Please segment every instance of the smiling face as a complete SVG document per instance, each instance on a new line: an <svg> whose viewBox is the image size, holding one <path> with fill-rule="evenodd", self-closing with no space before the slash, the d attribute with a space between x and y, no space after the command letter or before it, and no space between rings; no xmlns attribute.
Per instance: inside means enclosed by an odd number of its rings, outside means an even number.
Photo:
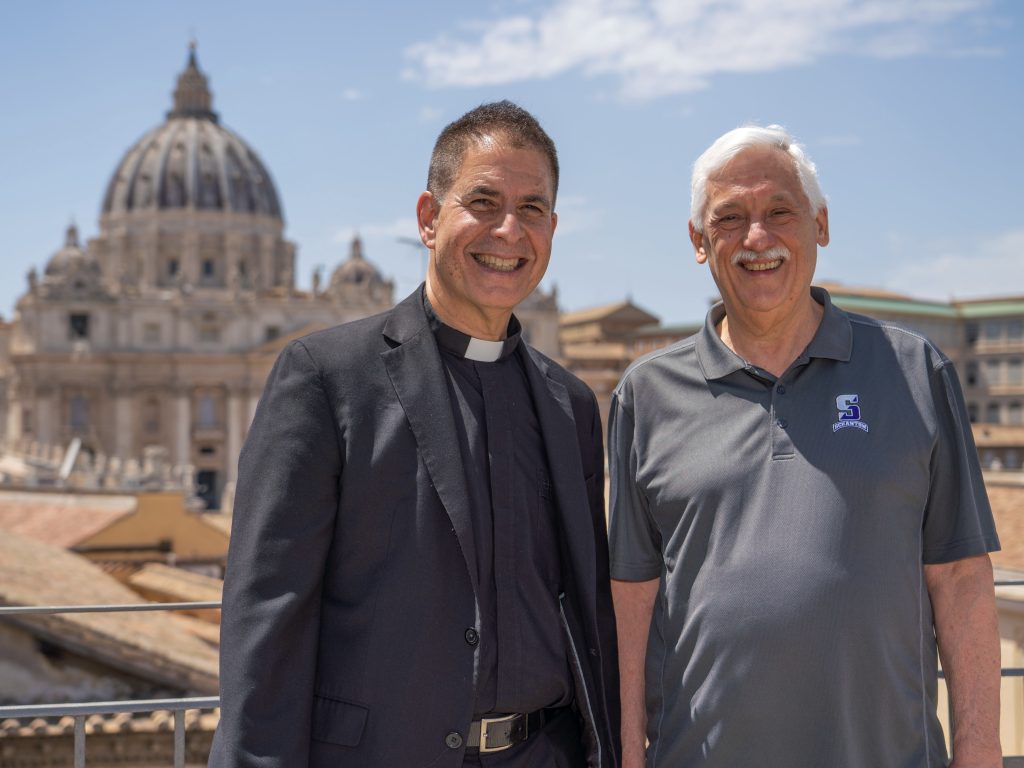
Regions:
<svg viewBox="0 0 1024 768"><path fill-rule="evenodd" d="M536 149L512 147L499 136L476 141L467 148L459 172L442 200L425 191L418 200L417 215L422 242L430 251L426 290L432 306L444 322L466 333L485 339L503 339L512 309L535 289L547 269L557 217L553 210L555 188L548 158Z"/></svg>
<svg viewBox="0 0 1024 768"><path fill-rule="evenodd" d="M698 263L708 263L723 299L731 327L740 324L761 328L790 320L802 321L815 309L809 290L816 264L817 248L828 244L828 209L812 212L791 158L782 150L772 147L757 147L743 151L707 180L707 202L703 214L703 232L698 232L690 222L690 233Z"/></svg>

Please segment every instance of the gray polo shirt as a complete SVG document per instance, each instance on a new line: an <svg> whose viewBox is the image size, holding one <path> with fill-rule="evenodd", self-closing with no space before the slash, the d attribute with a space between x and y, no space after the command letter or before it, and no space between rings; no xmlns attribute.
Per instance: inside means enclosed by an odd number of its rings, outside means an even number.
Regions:
<svg viewBox="0 0 1024 768"><path fill-rule="evenodd" d="M646 672L650 768L765 766L783 768L945 766L946 751L935 712L937 655L922 563L944 562L999 549L957 377L949 360L925 339L911 332L836 309L824 290L811 289L825 311L820 327L805 351L779 379L744 362L723 344L715 329L725 308L713 307L700 334L640 359L626 372L614 395L610 423L611 519L611 576L621 580L661 579L648 648Z"/></svg>

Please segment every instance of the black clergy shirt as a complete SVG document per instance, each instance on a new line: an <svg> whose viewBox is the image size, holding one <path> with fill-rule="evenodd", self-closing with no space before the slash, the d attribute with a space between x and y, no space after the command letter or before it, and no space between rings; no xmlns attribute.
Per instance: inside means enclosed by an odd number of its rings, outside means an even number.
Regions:
<svg viewBox="0 0 1024 768"><path fill-rule="evenodd" d="M480 615L474 714L529 712L571 702L572 687L558 605L560 586L560 561L554 497L544 445L525 370L518 321L513 317L499 359L487 363L465 357L471 338L440 322L425 298L425 307L441 351L468 489L480 592L478 596Z"/></svg>

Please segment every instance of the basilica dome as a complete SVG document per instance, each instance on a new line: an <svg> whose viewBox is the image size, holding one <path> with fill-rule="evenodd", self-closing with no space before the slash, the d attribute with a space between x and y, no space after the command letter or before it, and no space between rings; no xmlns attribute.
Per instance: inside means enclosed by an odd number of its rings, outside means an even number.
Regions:
<svg viewBox="0 0 1024 768"><path fill-rule="evenodd" d="M351 242L349 258L335 269L331 276L330 285L333 290L345 285L367 285L384 283L384 280L379 271L375 266L365 259L362 250L362 243L357 234Z"/></svg>
<svg viewBox="0 0 1024 768"><path fill-rule="evenodd" d="M239 136L220 124L218 115L212 109L212 98L206 76L199 70L193 44L186 68L178 78L171 109L165 122L147 133L128 150L116 169L106 191L102 211L104 215L145 211L184 209L258 214L281 218L278 196L269 173L257 155Z"/></svg>
<svg viewBox="0 0 1024 768"><path fill-rule="evenodd" d="M82 248L79 242L77 227L72 223L66 230L64 247L52 255L46 265L42 283L44 294L51 297L64 296L78 297L103 293L101 267L95 256Z"/></svg>

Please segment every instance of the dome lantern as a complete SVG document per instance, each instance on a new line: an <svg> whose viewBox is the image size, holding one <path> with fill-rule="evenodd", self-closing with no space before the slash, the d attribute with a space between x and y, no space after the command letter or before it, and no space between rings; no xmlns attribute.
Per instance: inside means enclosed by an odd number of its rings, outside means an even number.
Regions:
<svg viewBox="0 0 1024 768"><path fill-rule="evenodd" d="M217 123L218 117L212 110L212 95L209 89L208 80L198 67L196 55L196 44L193 40L189 46L189 58L185 70L178 76L176 88L173 93L173 110L167 113L167 118L182 117L205 118Z"/></svg>

